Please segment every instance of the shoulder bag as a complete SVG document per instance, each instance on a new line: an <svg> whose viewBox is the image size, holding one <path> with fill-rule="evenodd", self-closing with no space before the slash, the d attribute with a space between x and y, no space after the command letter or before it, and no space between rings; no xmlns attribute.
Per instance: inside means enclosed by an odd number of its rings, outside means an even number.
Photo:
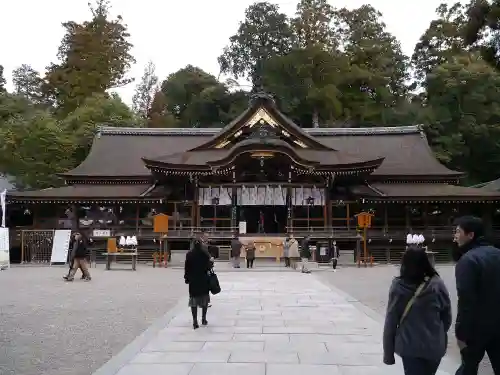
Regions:
<svg viewBox="0 0 500 375"><path fill-rule="evenodd" d="M219 281L217 275L214 270L213 267L208 273L209 288L211 295L215 295L221 292L221 289Z"/></svg>
<svg viewBox="0 0 500 375"><path fill-rule="evenodd" d="M418 297L429 283L431 278L427 277L426 277L424 281L420 284L410 300L408 302L404 310L399 323L400 327L402 323L407 316L413 305Z"/></svg>

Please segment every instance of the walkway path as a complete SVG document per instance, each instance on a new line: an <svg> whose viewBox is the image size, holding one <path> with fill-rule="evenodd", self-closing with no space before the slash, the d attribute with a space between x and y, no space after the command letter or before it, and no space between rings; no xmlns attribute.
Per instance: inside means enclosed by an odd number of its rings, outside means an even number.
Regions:
<svg viewBox="0 0 500 375"><path fill-rule="evenodd" d="M382 325L350 297L323 284L315 276L291 272L224 272L219 275L224 292L213 298L213 307L209 309L209 326L193 331L186 298L173 310L93 375L164 375L330 375L403 375L401 365L388 367L381 364L382 356L381 343ZM451 373L440 371L438 375L447 375Z"/></svg>

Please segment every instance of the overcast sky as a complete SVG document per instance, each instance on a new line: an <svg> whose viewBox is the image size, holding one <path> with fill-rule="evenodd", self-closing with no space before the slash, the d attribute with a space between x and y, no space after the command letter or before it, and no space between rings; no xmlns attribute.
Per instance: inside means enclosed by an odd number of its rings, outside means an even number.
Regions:
<svg viewBox="0 0 500 375"><path fill-rule="evenodd" d="M219 70L217 59L230 36L236 32L239 23L244 17L244 10L254 1L248 0L112 0L112 14L121 14L128 26L134 48L132 53L138 61L128 75L137 79L142 75L144 66L150 59L156 64L157 73L161 80L171 73L189 64L195 65L217 76ZM11 89L11 71L23 63L29 64L41 73L50 62L56 61L57 48L63 35L62 22L69 20L80 22L90 18L87 0L0 0L0 63L4 68ZM437 0L329 0L336 7L344 7L353 8L368 3L380 11L389 31L399 39L406 54L411 54L415 44L435 15L435 10L441 2L453 3L455 1ZM293 14L298 1L278 0L273 2L280 5L281 10L289 15ZM117 90L126 102L130 103L135 83Z"/></svg>

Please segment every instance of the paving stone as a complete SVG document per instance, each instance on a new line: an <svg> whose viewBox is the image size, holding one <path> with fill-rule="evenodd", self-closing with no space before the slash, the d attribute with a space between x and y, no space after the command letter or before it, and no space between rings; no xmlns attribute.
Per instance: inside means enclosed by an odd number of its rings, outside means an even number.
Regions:
<svg viewBox="0 0 500 375"><path fill-rule="evenodd" d="M204 346L203 345L203 350L209 350L216 351L220 350L239 351L264 351L264 342L259 342L255 341L251 342L238 342L232 341L230 342L206 342Z"/></svg>
<svg viewBox="0 0 500 375"><path fill-rule="evenodd" d="M204 346L206 342L186 342L170 341L166 341L162 339L155 339L142 349L143 352L169 352L167 351L195 352L200 351Z"/></svg>
<svg viewBox="0 0 500 375"><path fill-rule="evenodd" d="M225 327L212 327L214 326L207 327L204 329L210 332L217 333L232 333L255 334L260 334L263 332L263 328L261 325L249 326L241 326L235 325L237 326Z"/></svg>
<svg viewBox="0 0 500 375"><path fill-rule="evenodd" d="M271 341L286 343L290 342L290 336L286 334L243 334L235 333L233 339L235 341L262 341L266 342Z"/></svg>
<svg viewBox="0 0 500 375"><path fill-rule="evenodd" d="M328 352L326 344L321 342L298 343L296 342L284 343L269 341L265 343L264 350L271 352L303 352L324 353Z"/></svg>
<svg viewBox="0 0 500 375"><path fill-rule="evenodd" d="M212 299L213 306L209 311L209 326L193 331L190 327L191 319L189 309L183 310L147 345L131 361L135 366L159 364L194 364L189 375L223 375L228 374L247 375L389 375L402 374L401 364L386 366L382 364L382 324L367 315L346 297L330 289L313 276L294 273L259 273L259 277L249 273L227 272L219 275L223 285L223 292Z"/></svg>
<svg viewBox="0 0 500 375"><path fill-rule="evenodd" d="M132 363L144 363L148 364L159 363L224 363L228 361L230 355L230 351L210 351L201 351L194 354L191 352L173 352L175 351L167 352L154 352L140 353L133 359Z"/></svg>
<svg viewBox="0 0 500 375"><path fill-rule="evenodd" d="M299 359L297 353L289 352L260 352L238 351L232 351L228 362L237 363L283 363L292 364L294 363L299 364Z"/></svg>
<svg viewBox="0 0 500 375"><path fill-rule="evenodd" d="M199 363L195 364L189 375L266 375L266 364L246 363L225 363L221 364L209 363ZM169 373L166 373L162 375L173 375Z"/></svg>
<svg viewBox="0 0 500 375"><path fill-rule="evenodd" d="M267 364L267 370L266 375L343 375L340 371L339 367L334 365L305 365L301 364L297 365L279 364Z"/></svg>
<svg viewBox="0 0 500 375"><path fill-rule="evenodd" d="M359 366L375 366L381 364L382 359L379 354L361 354L357 352L348 352L341 350L325 353L299 352L300 363L305 364L330 365Z"/></svg>
<svg viewBox="0 0 500 375"><path fill-rule="evenodd" d="M188 375L193 368L194 364L130 364L120 369L116 375L166 375L164 374L173 375Z"/></svg>

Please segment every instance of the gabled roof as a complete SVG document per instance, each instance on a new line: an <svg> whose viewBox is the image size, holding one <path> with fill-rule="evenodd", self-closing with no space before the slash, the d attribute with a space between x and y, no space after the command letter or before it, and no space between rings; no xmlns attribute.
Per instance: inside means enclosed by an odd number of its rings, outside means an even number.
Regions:
<svg viewBox="0 0 500 375"><path fill-rule="evenodd" d="M104 126L99 128L88 156L78 167L64 174L67 179L93 178L110 179L122 178L130 176L145 179L150 177L150 172L143 163L142 158L155 158L170 154L186 152L211 140L221 130L212 128L143 128L109 127ZM430 148L426 138L419 126L406 126L402 127L330 128L302 129L305 133L333 149L368 159L384 158L383 164L371 175L379 178L406 176L425 179L444 178L458 178L462 174L449 169L437 161Z"/></svg>
<svg viewBox="0 0 500 375"><path fill-rule="evenodd" d="M264 124L273 127L276 132L292 138L291 139L298 147L305 148L310 148L322 150L327 150L331 148L326 146L310 135L306 133L303 129L286 116L278 109L274 100L271 96L265 93L257 93L252 95L250 104L244 112L221 130L208 141L196 147L190 151L199 150L204 150L216 148L225 148L228 144L231 148L238 140L239 135L244 128L250 128Z"/></svg>
<svg viewBox="0 0 500 375"><path fill-rule="evenodd" d="M371 160L362 159L358 156L327 149L305 149L293 147L286 142L282 140L274 138L266 138L264 139L247 139L239 142L230 148L226 149L196 149L180 153L171 154L161 157L150 159L143 159L148 166L155 167L163 167L175 169L202 171L226 166L233 162L240 155L247 152L264 151L281 154L286 154L297 164L306 168L316 168L317 170L342 171L353 169L360 169L371 172L381 165L383 158L379 158Z"/></svg>

